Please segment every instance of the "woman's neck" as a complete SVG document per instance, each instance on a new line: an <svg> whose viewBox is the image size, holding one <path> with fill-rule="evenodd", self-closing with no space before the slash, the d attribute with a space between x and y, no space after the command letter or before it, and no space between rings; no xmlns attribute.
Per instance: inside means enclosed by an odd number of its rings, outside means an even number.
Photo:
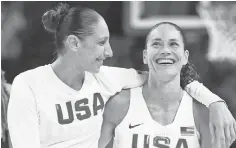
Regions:
<svg viewBox="0 0 236 148"><path fill-rule="evenodd" d="M146 96L145 100L150 103L159 106L162 108L169 110L169 109L174 108L179 104L182 99L183 93L183 91L180 85L180 76L178 76L178 75L173 78L171 78L168 80L163 81L163 80L161 77L157 78L158 77L154 74L150 73L149 76L148 82L144 85L144 96Z"/></svg>
<svg viewBox="0 0 236 148"><path fill-rule="evenodd" d="M66 61L62 58L58 58L56 61L51 64L53 70L57 77L64 83L73 89L78 91L79 90L80 90L83 84L85 76L85 72L81 70L81 71Z"/></svg>

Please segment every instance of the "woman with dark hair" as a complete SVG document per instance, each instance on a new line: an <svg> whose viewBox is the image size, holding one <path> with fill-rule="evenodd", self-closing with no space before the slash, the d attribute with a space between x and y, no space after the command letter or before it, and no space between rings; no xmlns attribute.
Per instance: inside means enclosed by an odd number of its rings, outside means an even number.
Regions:
<svg viewBox="0 0 236 148"><path fill-rule="evenodd" d="M105 148L113 137L113 148L148 148L153 147L170 148L204 148L217 147L217 143L213 145L210 139L209 116L209 112L206 107L193 99L184 89L189 82L189 80L181 77L192 77L196 79L198 76L192 64L188 63L189 51L185 49L185 39L182 29L175 24L168 22L162 22L154 26L148 34L146 38L146 46L143 52L143 62L148 65L149 71L149 76L148 80L143 86L122 91L111 99L106 105L104 113L104 118L102 128L101 136L99 140L99 148ZM181 69L185 71L185 74L181 73ZM231 132L236 132L233 128ZM221 144L221 148L226 146Z"/></svg>
<svg viewBox="0 0 236 148"><path fill-rule="evenodd" d="M146 81L146 74L140 75L135 70L103 66L103 61L107 58L113 55L109 42L109 32L108 27L103 17L93 10L88 8L76 7L69 8L68 4L60 4L56 10L49 10L43 15L42 19L45 29L55 35L58 57L53 63L29 70L18 75L14 80L11 93L8 111L8 117L9 129L12 142L14 148L31 148L54 147L59 148L64 147L97 148L103 118L102 117L104 106L110 97L125 88L130 88L140 86ZM199 83L196 81L186 87L190 93L207 106L213 102L221 100ZM216 104L223 104L224 108L214 105L209 109L217 109L225 113L226 106L222 103L213 103ZM208 90L204 94L200 94L198 89ZM222 116L215 114L214 119L222 118ZM206 96L214 96L209 98Z"/></svg>

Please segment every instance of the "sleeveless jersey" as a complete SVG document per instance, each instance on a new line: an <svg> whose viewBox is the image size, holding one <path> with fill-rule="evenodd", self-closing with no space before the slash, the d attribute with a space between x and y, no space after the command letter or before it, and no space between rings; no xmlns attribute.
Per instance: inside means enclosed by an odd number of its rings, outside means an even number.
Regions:
<svg viewBox="0 0 236 148"><path fill-rule="evenodd" d="M170 124L164 126L153 120L149 111L147 107L146 103L142 94L142 86L137 88L131 89L130 98L130 105L127 113L122 122L116 127L115 131L115 135L113 145L114 148L200 148L199 139L200 137L195 125L193 113L193 101L191 97L184 91L183 97L181 101L180 105L175 117L174 121Z"/></svg>

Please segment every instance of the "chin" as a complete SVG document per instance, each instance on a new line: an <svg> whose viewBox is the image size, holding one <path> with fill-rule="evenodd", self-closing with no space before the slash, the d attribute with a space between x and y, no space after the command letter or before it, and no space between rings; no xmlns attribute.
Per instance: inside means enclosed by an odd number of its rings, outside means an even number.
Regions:
<svg viewBox="0 0 236 148"><path fill-rule="evenodd" d="M93 69L88 70L89 72L94 73L94 74L99 73L100 69L100 67L96 67Z"/></svg>
<svg viewBox="0 0 236 148"><path fill-rule="evenodd" d="M164 80L165 79L166 80L171 79L175 77L180 73L174 69L167 69L159 71L157 76L160 78L162 78Z"/></svg>
<svg viewBox="0 0 236 148"><path fill-rule="evenodd" d="M95 73L99 73L100 69L101 68L97 69L93 72Z"/></svg>

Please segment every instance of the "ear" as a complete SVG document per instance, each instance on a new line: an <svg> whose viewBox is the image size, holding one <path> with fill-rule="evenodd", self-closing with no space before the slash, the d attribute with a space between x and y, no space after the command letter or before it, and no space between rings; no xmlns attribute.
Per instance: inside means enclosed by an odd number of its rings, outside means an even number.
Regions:
<svg viewBox="0 0 236 148"><path fill-rule="evenodd" d="M188 62L189 52L190 51L186 50L184 52L183 65L186 65Z"/></svg>
<svg viewBox="0 0 236 148"><path fill-rule="evenodd" d="M81 41L80 40L77 36L73 35L69 35L67 38L66 42L71 50L76 51L78 51L81 45Z"/></svg>
<svg viewBox="0 0 236 148"><path fill-rule="evenodd" d="M147 57L147 50L145 48L143 51L143 63L146 64L148 63L147 60L148 62Z"/></svg>

